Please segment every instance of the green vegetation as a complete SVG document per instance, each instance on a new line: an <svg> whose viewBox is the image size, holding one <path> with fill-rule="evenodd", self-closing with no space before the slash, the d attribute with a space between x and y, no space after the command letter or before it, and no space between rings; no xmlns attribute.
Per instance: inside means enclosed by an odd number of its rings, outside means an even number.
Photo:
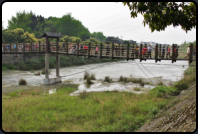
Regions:
<svg viewBox="0 0 198 134"><path fill-rule="evenodd" d="M29 12L21 11L23 12L18 11L20 12L16 12L16 16L11 16L13 17L9 20L8 21L8 27L6 28L2 27L2 42L5 43L13 43L17 42L19 43L28 42L32 42L45 41L45 38L39 39L44 32L44 31L49 32L60 33L64 36L60 39L61 42L66 41L72 42L73 43L82 42L81 40L86 41L83 43L87 42L96 43L104 42L106 40L106 36L104 36L102 32L96 32L90 33L90 31L83 25L81 21L72 17L70 13L66 14L59 18L50 16L51 17L45 18L41 15L37 15L31 11ZM48 39L51 41L55 41L57 39Z"/></svg>
<svg viewBox="0 0 198 134"><path fill-rule="evenodd" d="M134 91L140 91L140 88L136 87L135 86Z"/></svg>
<svg viewBox="0 0 198 134"><path fill-rule="evenodd" d="M16 66L12 64L11 63L7 64L2 63L2 70L10 70L14 69L15 71L16 67Z"/></svg>
<svg viewBox="0 0 198 134"><path fill-rule="evenodd" d="M85 71L84 75L84 79L88 80L87 81L87 84L92 84L94 83L90 80L96 80L95 75L96 74L91 74L91 76L89 72Z"/></svg>
<svg viewBox="0 0 198 134"><path fill-rule="evenodd" d="M30 70L31 73L34 73L34 70Z"/></svg>
<svg viewBox="0 0 198 134"><path fill-rule="evenodd" d="M70 93L76 90L75 88L63 87L59 88L56 93L52 94L39 94L33 91L26 93L28 91L21 91L21 94L15 92L2 96L2 129L7 132L49 132L86 131L93 132L91 131L114 132L122 132L135 131L143 125L146 121L151 120L156 117L158 113L161 109L166 108L166 104L171 101L175 97L171 97L172 93L171 91L176 92L181 92L181 90L174 86L170 87L158 86L153 89L149 90L148 94L144 93L140 95L128 92L118 92L116 91L112 92L108 91L104 92L83 92L78 95L80 96L69 96ZM192 84L196 81L196 68L191 67L186 70L183 79L179 81L180 83L185 82L190 86Z"/></svg>
<svg viewBox="0 0 198 134"><path fill-rule="evenodd" d="M166 27L170 25L173 25L173 27L180 25L182 29L186 31L186 33L191 30L191 29L196 27L196 4L193 2L156 2L123 2L124 6L126 5L128 6L131 13L130 13L133 18L137 17L137 14L140 13L144 18L143 22L145 27L145 24L148 24L150 29L152 33L154 30L159 31L165 30Z"/></svg>
<svg viewBox="0 0 198 134"><path fill-rule="evenodd" d="M112 82L112 80L109 76L105 76L104 81L105 82Z"/></svg>
<svg viewBox="0 0 198 134"><path fill-rule="evenodd" d="M132 93L124 92L121 93L115 92L91 93L83 92L78 96L69 96L69 93L73 92L73 89L65 87L59 89L56 93L52 94L43 95L41 94L37 95L36 93L32 92L28 94L21 94L20 97L14 98L14 95L11 99L3 100L2 105L2 129L5 131L15 131L19 132L24 131L28 132L33 131L37 132L38 131L46 132L59 131L124 131L134 131L138 129L146 120L152 118L154 112L150 110L154 108L159 109L160 102L168 103L168 99L153 97L151 100L147 94L137 95ZM16 99L16 101L12 100ZM16 112L12 111L16 110Z"/></svg>
<svg viewBox="0 0 198 134"><path fill-rule="evenodd" d="M2 64L2 70L13 70L11 69L17 70L15 69L20 70L28 71L33 70L40 70L44 68L45 68L45 60L44 56L41 56L37 59L32 59L25 61L27 62L21 61L17 62L16 65L10 64ZM100 59L92 58L88 59L83 57L84 56L75 57L77 56L68 56L60 55L60 67L66 67L70 66L81 65L97 63L110 62L115 62L119 60L104 59ZM49 68L55 68L56 58L54 57L50 57L49 62ZM28 56L27 54L26 56Z"/></svg>
<svg viewBox="0 0 198 134"><path fill-rule="evenodd" d="M19 80L19 85L26 85L27 84L26 80L22 79Z"/></svg>
<svg viewBox="0 0 198 134"><path fill-rule="evenodd" d="M35 76L40 76L40 72L36 72L38 73L35 73Z"/></svg>

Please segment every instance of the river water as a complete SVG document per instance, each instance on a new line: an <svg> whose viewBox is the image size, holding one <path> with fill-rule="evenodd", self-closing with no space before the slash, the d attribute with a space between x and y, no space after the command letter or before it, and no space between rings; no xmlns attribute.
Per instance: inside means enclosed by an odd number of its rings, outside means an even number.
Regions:
<svg viewBox="0 0 198 134"><path fill-rule="evenodd" d="M65 86L74 87L76 86L73 84L80 84L75 87L79 89L69 95L78 95L79 92L86 91L86 92L111 91L115 90L122 91L131 91L136 93L140 93L147 89L148 90L154 88L154 86L146 85L143 87L141 91L133 91L133 87L140 87L140 85L136 83L128 83L124 84L116 82L117 83L104 83L100 80L104 80L105 76L109 76L112 80L117 81L122 74L123 77L144 78L152 78L152 81L154 76L159 80L160 79L164 81L169 81L175 82L181 79L183 76L184 71L188 68L188 61L178 61L175 63L171 63L173 62L167 60L155 63L155 60L150 60L139 62L139 60L131 61L110 62L106 63L90 64L86 65L70 67L60 68L60 76L66 76L66 77L62 77L62 83L59 83L51 85L43 85L43 79L46 75L36 76L28 71L20 71L16 70L16 71L7 70L2 72L2 95L17 90L23 89L28 90L40 91L50 93L56 92L57 87ZM94 73L97 80L95 83L90 86L85 85L83 79L84 75L83 71L93 69L88 72ZM18 83L21 78L25 79L27 81L27 85L18 85ZM56 69L50 69L51 73L50 77L54 77L56 74ZM37 70L34 72L41 72L41 70ZM71 75L67 76L66 75Z"/></svg>

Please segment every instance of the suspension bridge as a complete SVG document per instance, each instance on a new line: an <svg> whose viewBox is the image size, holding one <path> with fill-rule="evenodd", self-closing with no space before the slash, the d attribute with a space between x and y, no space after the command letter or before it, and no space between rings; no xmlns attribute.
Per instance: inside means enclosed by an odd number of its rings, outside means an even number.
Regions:
<svg viewBox="0 0 198 134"><path fill-rule="evenodd" d="M67 41L63 42L59 42L59 38L63 36L58 33L54 33L46 32L41 36L46 38L46 42L41 42L35 43L37 42L25 43L6 43L2 44L2 55L11 54L45 54L45 79L43 80L43 84L51 84L62 81L59 74L60 66L60 53L67 56L72 55L77 56L93 57L103 59L101 58L121 59L131 60L138 59L141 61L151 60L155 60L156 63L162 60L171 60L173 63L179 60L189 61L189 64L196 60L196 58L193 54L194 48L193 44L190 45L190 52L187 56L187 46L179 46L173 43L172 46L163 46L160 44L156 44L156 46L149 48L145 43L144 47L141 43L138 47L138 45L130 44L107 44L99 43L101 44L94 44L90 42L89 44L75 43L70 43ZM49 78L49 57L56 55L56 77L52 78ZM48 39L50 38L55 38L58 40L55 42L49 42Z"/></svg>

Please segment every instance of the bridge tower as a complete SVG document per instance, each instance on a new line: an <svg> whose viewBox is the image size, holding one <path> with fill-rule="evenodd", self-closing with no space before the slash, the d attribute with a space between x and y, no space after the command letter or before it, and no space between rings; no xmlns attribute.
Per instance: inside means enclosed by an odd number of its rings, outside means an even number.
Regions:
<svg viewBox="0 0 198 134"><path fill-rule="evenodd" d="M46 49L45 56L45 79L43 80L43 84L53 84L59 82L61 82L61 77L59 76L60 64L60 55L58 53L58 47L59 37L61 37L63 36L59 34L61 33L57 33L45 32L42 36L42 37L46 37L46 47L45 51ZM49 78L49 59L52 55L53 56L55 55L56 57L56 77L52 78ZM57 39L56 46L56 53L49 53L52 51L50 50L48 38L55 38Z"/></svg>

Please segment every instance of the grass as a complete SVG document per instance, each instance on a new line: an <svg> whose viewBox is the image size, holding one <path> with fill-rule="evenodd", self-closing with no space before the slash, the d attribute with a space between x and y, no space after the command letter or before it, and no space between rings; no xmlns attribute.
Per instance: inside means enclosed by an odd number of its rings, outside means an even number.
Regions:
<svg viewBox="0 0 198 134"><path fill-rule="evenodd" d="M100 131L104 132L109 131L109 132L116 131L135 131L146 122L145 121L149 119L153 116L150 112L152 108L157 108L159 111L159 103L162 102L166 103L168 100L163 98L151 97L145 94L139 95L127 92L103 92L97 93L95 92L91 93L83 92L78 96L71 96L68 94L74 91L72 88L62 87L56 93L43 95L41 94L37 95L36 93L32 92L28 94L22 94L18 97L15 97L16 93L5 101L2 101L2 129L7 132L13 131L18 132L44 132L81 131Z"/></svg>
<svg viewBox="0 0 198 134"><path fill-rule="evenodd" d="M27 84L26 80L22 79L19 80L19 85L27 85Z"/></svg>
<svg viewBox="0 0 198 134"><path fill-rule="evenodd" d="M171 92L182 91L176 86L168 87L162 86L158 86L153 89L149 90L148 94L136 94L129 92L109 92L111 91L103 92L83 92L78 96L70 96L69 94L75 90L75 88L63 87L58 89L56 93L43 95L44 94L38 94L31 92L28 94L23 91L19 94L16 92L11 93L6 95L2 95L2 129L6 132L83 132L81 131L96 132L100 131L103 132L127 132L131 131L133 132L139 129L146 121L151 120L156 117L156 116L161 109L166 108L166 104L172 100L166 98L173 93ZM179 81L180 83L185 82L189 85L196 81L196 70L189 68L189 73L186 73L183 79Z"/></svg>

